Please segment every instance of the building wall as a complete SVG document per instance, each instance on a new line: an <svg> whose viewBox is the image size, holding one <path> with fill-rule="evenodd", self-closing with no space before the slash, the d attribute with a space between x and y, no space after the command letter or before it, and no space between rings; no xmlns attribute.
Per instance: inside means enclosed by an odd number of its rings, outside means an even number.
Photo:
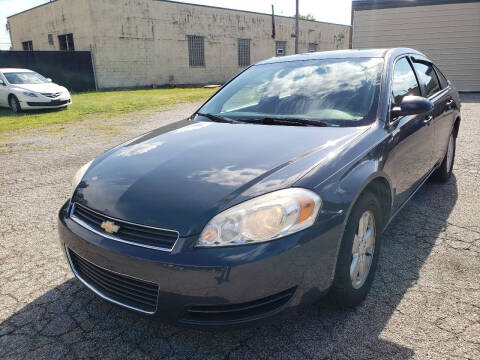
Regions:
<svg viewBox="0 0 480 360"><path fill-rule="evenodd" d="M416 49L424 53L433 60L458 89L464 91L480 91L480 2L473 2L469 3L462 3L439 5L392 8L354 11L353 34L353 48L376 48L404 46Z"/></svg>
<svg viewBox="0 0 480 360"><path fill-rule="evenodd" d="M98 79L101 84L106 87L120 86L125 79L128 84L139 85L174 83L181 84L192 83L224 82L243 69L238 66L237 49L238 38L251 38L251 63L275 56L275 41L287 41L287 54L294 53L294 20L276 16L276 39L271 38L272 31L271 16L206 7L148 0L125 0L123 7L117 7L117 0L103 0L95 3L94 19L97 29L95 40L95 49ZM308 21L300 21L300 51L306 51L309 42L317 42L319 50L348 47L349 27ZM199 35L205 37L205 67L193 68L189 66L187 35ZM107 14L118 21L113 25L101 20ZM128 74L124 74L126 58L130 69Z"/></svg>
<svg viewBox="0 0 480 360"><path fill-rule="evenodd" d="M272 23L270 15L155 0L58 0L58 1L9 18L13 48L21 50L21 42L32 36L35 49L49 50L46 32L73 32L76 50L92 50L98 86L104 88L131 87L170 84L198 84L224 82L243 69L238 66L237 42L239 38L251 39L251 63L275 56L275 41L287 41L286 55L294 53L294 39L290 36L296 31L294 18L275 17L276 39L271 39ZM300 20L299 52L306 52L310 43L318 43L317 51L349 48L350 26ZM204 36L205 67L189 67L187 35ZM37 23L34 28L24 23L33 21Z"/></svg>
<svg viewBox="0 0 480 360"><path fill-rule="evenodd" d="M11 39L13 50L22 50L22 42L27 41L33 41L33 50L59 50L58 35L62 35L68 33L74 33L74 37L75 45L77 50L90 50L90 45L92 42L92 25L90 22L90 8L89 1L67 0L60 0L43 5L8 18ZM53 46L48 43L48 34L52 34L53 40Z"/></svg>

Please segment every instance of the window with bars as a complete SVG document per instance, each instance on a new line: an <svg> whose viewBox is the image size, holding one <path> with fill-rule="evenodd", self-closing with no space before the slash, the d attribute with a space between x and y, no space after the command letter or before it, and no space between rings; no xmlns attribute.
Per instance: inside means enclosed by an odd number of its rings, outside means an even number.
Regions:
<svg viewBox="0 0 480 360"><path fill-rule="evenodd" d="M193 67L198 67L205 66L204 43L204 38L205 37L201 36L187 35L188 43L189 61L189 65Z"/></svg>
<svg viewBox="0 0 480 360"><path fill-rule="evenodd" d="M309 43L308 46L308 52L316 52L317 50L317 44L315 43Z"/></svg>
<svg viewBox="0 0 480 360"><path fill-rule="evenodd" d="M74 51L75 49L74 45L73 34L70 33L70 34L59 35L58 38L59 45L59 49L62 51Z"/></svg>
<svg viewBox="0 0 480 360"><path fill-rule="evenodd" d="M47 36L49 45L53 45L54 43L53 36L52 34L48 34Z"/></svg>
<svg viewBox="0 0 480 360"><path fill-rule="evenodd" d="M251 62L250 57L250 39L238 39L238 65L241 66L249 66Z"/></svg>
<svg viewBox="0 0 480 360"><path fill-rule="evenodd" d="M282 56L286 55L286 46L287 42L285 41L276 41L276 56Z"/></svg>
<svg viewBox="0 0 480 360"><path fill-rule="evenodd" d="M22 45L23 51L33 51L33 42L31 41L24 41L26 42L22 42Z"/></svg>

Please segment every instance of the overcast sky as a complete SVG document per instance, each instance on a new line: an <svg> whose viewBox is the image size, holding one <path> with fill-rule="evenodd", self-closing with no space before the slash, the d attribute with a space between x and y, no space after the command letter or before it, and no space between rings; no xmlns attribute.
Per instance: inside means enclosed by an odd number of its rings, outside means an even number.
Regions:
<svg viewBox="0 0 480 360"><path fill-rule="evenodd" d="M351 0L300 0L300 15L312 14L318 21L323 21L344 24L350 24L351 6ZM295 14L295 0L194 0L189 0L184 2L186 2L253 11L267 13L271 13L271 4L274 4L276 14L289 16ZM6 30L6 17L19 12L47 2L49 0L0 0L0 49L10 49L10 41L8 33Z"/></svg>

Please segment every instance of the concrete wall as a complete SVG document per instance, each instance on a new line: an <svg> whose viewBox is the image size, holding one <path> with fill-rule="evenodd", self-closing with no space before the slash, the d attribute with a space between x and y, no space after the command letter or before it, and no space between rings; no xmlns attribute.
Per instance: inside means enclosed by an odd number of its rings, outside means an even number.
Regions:
<svg viewBox="0 0 480 360"><path fill-rule="evenodd" d="M10 17L8 19L13 50L22 50L22 42L32 40L34 50L59 50L58 35L62 35L68 33L74 33L74 39L76 50L90 50L90 44L92 44L92 27L90 13L90 6L89 1L67 0L61 0L46 4ZM51 46L48 42L48 34L52 34L54 42Z"/></svg>
<svg viewBox="0 0 480 360"><path fill-rule="evenodd" d="M353 48L377 48L403 46L414 48L424 53L433 60L458 89L464 91L480 91L480 2L438 5L354 11Z"/></svg>
<svg viewBox="0 0 480 360"><path fill-rule="evenodd" d="M94 63L99 88L129 87L170 84L198 84L224 82L243 69L238 66L237 43L239 38L251 39L251 63L275 56L275 41L287 41L287 54L294 54L294 40L291 36L295 30L294 18L276 17L276 38L272 39L271 16L240 11L153 0L61 0L9 18L14 49L21 49L21 41L33 40L35 49L47 49L47 31L73 32L76 50L93 50ZM318 43L317 51L349 48L350 26L307 21L300 21L299 52L306 52L310 43ZM205 67L189 67L187 35L205 36ZM37 23L35 33L24 23L35 18ZM81 7L76 6L70 13L67 9L74 3L82 3ZM37 36L45 38L45 42L37 41ZM52 30L46 23L55 25Z"/></svg>

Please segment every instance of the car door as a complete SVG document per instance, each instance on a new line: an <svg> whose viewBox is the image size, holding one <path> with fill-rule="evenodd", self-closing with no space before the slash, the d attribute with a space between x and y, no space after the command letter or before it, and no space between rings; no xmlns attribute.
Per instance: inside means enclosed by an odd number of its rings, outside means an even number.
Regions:
<svg viewBox="0 0 480 360"><path fill-rule="evenodd" d="M0 84L0 106L8 106L8 89L6 80L2 73L0 71L0 80L4 81L3 82L3 84Z"/></svg>
<svg viewBox="0 0 480 360"><path fill-rule="evenodd" d="M432 113L423 113L425 114L403 116L389 119L392 138L390 144L391 148L385 164L385 171L390 175L395 194L395 208L401 205L421 183L434 165L434 131L430 124ZM391 88L391 107L400 106L402 99L407 95L422 96L419 82L410 60L406 55L396 60L392 73Z"/></svg>
<svg viewBox="0 0 480 360"><path fill-rule="evenodd" d="M449 137L452 131L456 117L456 110L458 106L453 95L452 89L449 83L445 77L437 67L433 65L433 69L440 84L441 90L436 96L437 115L434 119L435 140L436 156L437 162L441 163L446 153Z"/></svg>

